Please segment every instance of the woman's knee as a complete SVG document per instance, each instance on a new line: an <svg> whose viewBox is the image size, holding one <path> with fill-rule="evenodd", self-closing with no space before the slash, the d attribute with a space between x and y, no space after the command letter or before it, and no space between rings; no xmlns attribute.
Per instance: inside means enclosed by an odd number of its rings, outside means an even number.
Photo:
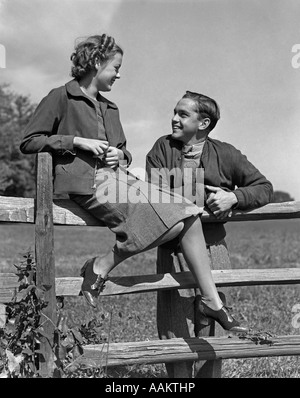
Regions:
<svg viewBox="0 0 300 398"><path fill-rule="evenodd" d="M192 229L201 227L202 230L202 226L201 221L199 217L192 216L183 220L184 224L184 229L187 230L192 228Z"/></svg>
<svg viewBox="0 0 300 398"><path fill-rule="evenodd" d="M197 221L198 218L192 217L188 217L179 222L180 223L175 224L175 226L169 230L169 234L168 232L169 237L172 236L172 239L177 237L178 236L183 232L185 232L190 229L196 227Z"/></svg>
<svg viewBox="0 0 300 398"><path fill-rule="evenodd" d="M180 221L171 228L168 232L168 237L170 240L174 239L181 233L185 226L185 225L184 221Z"/></svg>

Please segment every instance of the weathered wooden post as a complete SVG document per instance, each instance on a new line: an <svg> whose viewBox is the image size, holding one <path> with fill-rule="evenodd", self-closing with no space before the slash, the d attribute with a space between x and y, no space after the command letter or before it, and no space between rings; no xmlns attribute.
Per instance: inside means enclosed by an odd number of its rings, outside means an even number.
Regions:
<svg viewBox="0 0 300 398"><path fill-rule="evenodd" d="M212 359L214 360L196 361L195 364L195 378L222 378L222 359ZM227 247L224 243L210 247L209 251L211 260L211 268L215 270L221 269L223 270L231 268L231 264ZM224 330L218 323L213 321L206 327L201 324L201 320L197 318L199 318L199 312L196 312L195 319L197 326L198 330L197 337L208 337L212 336L217 337L223 337L229 334ZM226 305L226 297L230 289L226 287L227 288L217 289L222 300ZM213 253L216 252L217 254Z"/></svg>
<svg viewBox="0 0 300 398"><path fill-rule="evenodd" d="M52 156L48 153L41 153L37 155L37 163L36 176L37 180L36 189L36 195L35 236L35 250L37 273L37 286L46 289L45 295L45 299L48 303L48 306L42 310L44 315L41 320L45 333L48 337L43 338L41 344L41 350L44 354L40 356L39 366L40 364L40 375L43 377L52 377L53 375L55 366L54 361L54 352L53 348L54 342L54 333L56 322L56 303L55 280L54 240L53 221L53 194L52 171Z"/></svg>
<svg viewBox="0 0 300 398"><path fill-rule="evenodd" d="M201 297L195 294L195 288L180 290L167 290L158 292L157 313L157 321L160 337L164 339L169 338L182 337L187 339L195 336L200 338L212 336L221 337L225 334L224 330L215 322L207 323L206 321L207 326L202 325L203 319L199 320L199 311L197 311L197 300ZM169 378L221 378L222 368L222 359L213 359L211 360L198 360L193 362L189 361L179 361L165 364ZM175 273L190 271L180 250L176 250L162 246L158 248L157 273ZM228 254L227 250L219 250L219 263L212 259L211 264L213 269L228 269L230 262L225 258ZM222 288L224 295L227 288Z"/></svg>

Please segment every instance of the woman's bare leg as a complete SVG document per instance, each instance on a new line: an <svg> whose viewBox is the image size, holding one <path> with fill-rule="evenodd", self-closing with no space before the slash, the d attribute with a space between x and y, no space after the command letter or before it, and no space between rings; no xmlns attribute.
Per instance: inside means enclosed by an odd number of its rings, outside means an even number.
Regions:
<svg viewBox="0 0 300 398"><path fill-rule="evenodd" d="M212 277L210 265L203 234L202 225L199 217L190 217L178 223L166 233L152 244L145 249L145 251L163 244L177 237L178 236L184 257L201 291L203 301L216 311L222 307L222 303L220 299L214 282ZM94 272L101 275L102 277L106 277L110 271L123 261L112 251L105 256L96 260L94 264Z"/></svg>
<svg viewBox="0 0 300 398"><path fill-rule="evenodd" d="M199 217L191 217L177 224L165 234L150 246L144 250L147 250L160 245L174 238L178 237L182 250L183 255L190 270L193 275L202 295L201 301L199 309L204 315L215 320L226 330L234 332L246 333L249 329L243 326L230 315L227 309L223 304L220 298L213 280L201 223ZM84 281L82 285L82 292L90 305L96 308L96 300L103 286L103 280L99 276L105 278L110 271L123 260L112 252L102 258L98 258L90 264L93 264L93 271L92 276L87 264L83 268ZM95 273L99 275L96 278Z"/></svg>
<svg viewBox="0 0 300 398"><path fill-rule="evenodd" d="M220 298L212 276L209 258L207 253L206 244L204 238L201 221L198 216L196 219L187 219L185 226L179 236L180 243L183 255L187 264L197 283L202 295L202 301L214 310L218 310L222 308L223 304Z"/></svg>
<svg viewBox="0 0 300 398"><path fill-rule="evenodd" d="M111 250L106 256L102 257L98 257L95 262L93 269L96 274L101 274L102 277L106 277L110 271L116 267L120 263L124 260L120 258ZM147 251L171 240L176 238L185 228L185 222L181 221L174 226L162 236L149 246L142 251Z"/></svg>

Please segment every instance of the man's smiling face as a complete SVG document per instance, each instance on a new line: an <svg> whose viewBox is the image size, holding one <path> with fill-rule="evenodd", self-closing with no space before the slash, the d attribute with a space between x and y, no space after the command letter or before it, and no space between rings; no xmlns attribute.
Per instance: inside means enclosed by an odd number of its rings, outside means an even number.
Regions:
<svg viewBox="0 0 300 398"><path fill-rule="evenodd" d="M197 139L196 136L198 132L201 125L200 115L197 111L195 102L191 99L187 98L182 98L177 104L174 110L174 115L171 122L172 124L172 138L179 140L186 144L191 144L195 143Z"/></svg>

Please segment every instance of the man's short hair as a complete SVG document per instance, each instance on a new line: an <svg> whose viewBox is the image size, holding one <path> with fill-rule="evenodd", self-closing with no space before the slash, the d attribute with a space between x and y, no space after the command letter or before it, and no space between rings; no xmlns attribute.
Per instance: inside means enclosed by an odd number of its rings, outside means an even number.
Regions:
<svg viewBox="0 0 300 398"><path fill-rule="evenodd" d="M194 101L197 108L197 111L202 118L208 117L210 120L209 131L213 130L217 123L220 118L220 110L218 105L216 101L209 97L205 95L189 91L186 91L186 92L182 98L188 98L193 100Z"/></svg>

